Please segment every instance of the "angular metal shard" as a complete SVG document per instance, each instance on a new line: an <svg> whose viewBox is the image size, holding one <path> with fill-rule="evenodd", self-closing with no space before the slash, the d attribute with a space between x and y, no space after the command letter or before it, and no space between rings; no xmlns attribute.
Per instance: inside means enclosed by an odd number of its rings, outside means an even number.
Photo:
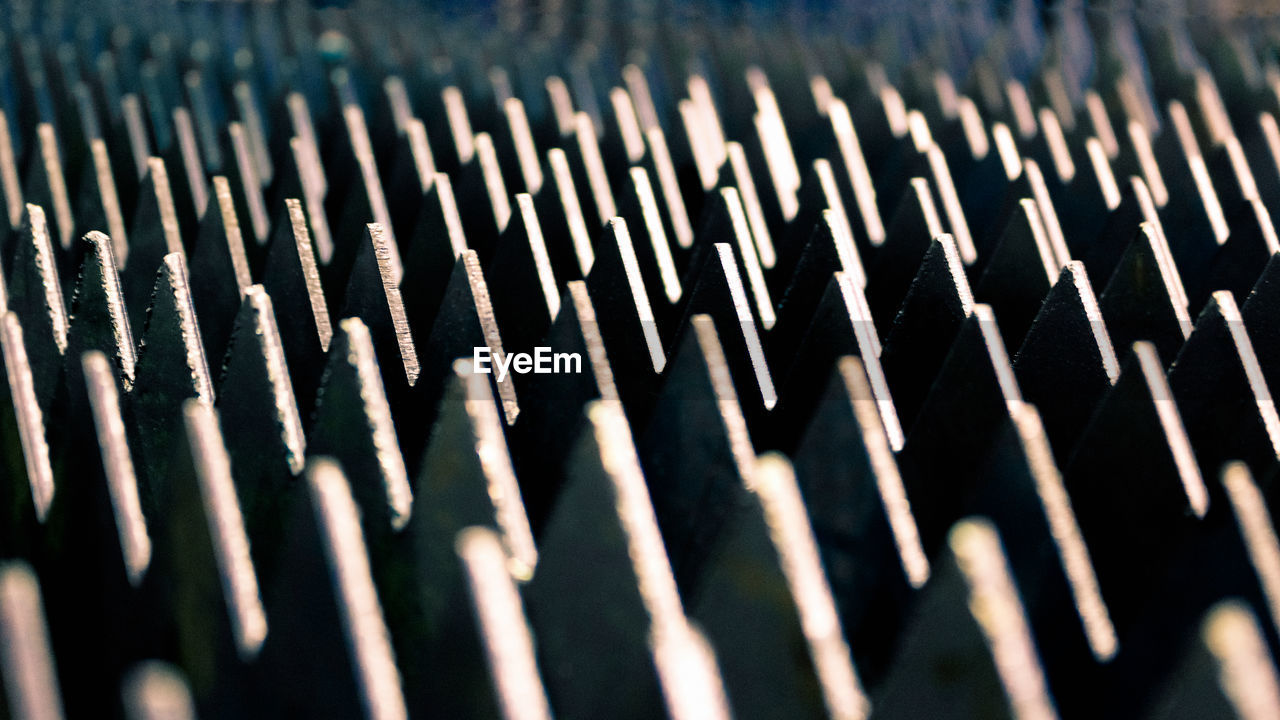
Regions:
<svg viewBox="0 0 1280 720"><path fill-rule="evenodd" d="M231 122L227 130L227 143L232 160L228 170L228 177L234 192L241 215L248 218L248 227L257 245L264 245L269 238L270 223L262 190L263 183L254 159L247 129L242 122Z"/></svg>
<svg viewBox="0 0 1280 720"><path fill-rule="evenodd" d="M469 248L448 175L437 173L429 190L424 194L412 238L405 257L404 276L400 284L400 290L411 327L418 333L425 334L434 322L456 259Z"/></svg>
<svg viewBox="0 0 1280 720"><path fill-rule="evenodd" d="M0 112L0 187L3 191L8 220L11 228L17 229L21 222L24 203L21 186L18 177L18 170L9 122L6 114Z"/></svg>
<svg viewBox="0 0 1280 720"><path fill-rule="evenodd" d="M1082 248L1078 245L1077 257L1083 260L1092 283L1103 288L1117 267L1140 224L1144 222L1151 224L1157 233L1163 235L1163 228L1148 186L1139 176L1130 176L1121 197L1120 202L1109 214L1090 245Z"/></svg>
<svg viewBox="0 0 1280 720"><path fill-rule="evenodd" d="M582 410L589 401L601 398L617 401L618 395L596 313L584 282L572 281L567 284L560 311L544 340L553 353L563 353L565 372L531 376L522 392L522 413L512 441L512 453L521 478L525 505L535 532L540 531L560 490L568 457L583 422Z"/></svg>
<svg viewBox="0 0 1280 720"><path fill-rule="evenodd" d="M675 336L678 340L689 326L693 316L704 312L715 320L725 348L728 365L735 380L735 386L740 388L739 397L749 424L758 432L765 413L777 404L777 395L770 370L765 358L761 332L753 315L731 246L725 243L715 243L707 254L697 275L685 307L685 319Z"/></svg>
<svg viewBox="0 0 1280 720"><path fill-rule="evenodd" d="M67 183L54 127L48 123L41 123L36 130L38 158L29 163L25 195L29 203L39 205L50 210L49 226L51 235L63 250L70 249L75 229Z"/></svg>
<svg viewBox="0 0 1280 720"><path fill-rule="evenodd" d="M308 423L333 332L313 245L301 203L296 199L285 199L287 222L279 222L265 263L262 285L278 309L277 324L290 371L300 414L304 424Z"/></svg>
<svg viewBox="0 0 1280 720"><path fill-rule="evenodd" d="M143 325L156 272L162 266L165 256L172 253L181 254L185 262L185 250L163 159L154 157L147 160L147 173L143 176L137 202L129 229L129 261L124 265L122 277L130 319L136 327Z"/></svg>
<svg viewBox="0 0 1280 720"><path fill-rule="evenodd" d="M81 173L80 190L76 206L78 225L83 233L95 230L105 231L114 244L114 252L121 267L127 263L129 244L121 204L106 145L101 139L94 139L89 144L91 165Z"/></svg>
<svg viewBox="0 0 1280 720"><path fill-rule="evenodd" d="M546 230L547 243L553 269L562 280L581 279L589 273L594 262L594 252L588 227L583 215L579 198L566 154L561 148L553 148L547 151L547 173L555 187L555 192L541 192L535 198L541 220Z"/></svg>
<svg viewBox="0 0 1280 720"><path fill-rule="evenodd" d="M632 167L629 173L630 182L622 191L619 211L629 230L633 231L633 245L648 297L657 303L657 312L664 326L669 326L670 316L683 293L674 258L648 174L642 167Z"/></svg>
<svg viewBox="0 0 1280 720"><path fill-rule="evenodd" d="M601 325L601 333L615 369L614 376L619 385L618 392L633 421L643 417L657 384L657 376L665 369L666 359L654 314L651 308L627 225L620 217L610 222L597 246L595 262L586 279L587 289L600 317L610 317L610 322Z"/></svg>
<svg viewBox="0 0 1280 720"><path fill-rule="evenodd" d="M212 406L214 399L214 387L205 356L190 294L185 262L181 254L167 254L154 282L153 301L147 309L139 346L134 386L129 396L128 409L140 464L149 483L143 489L143 506L149 520L162 512L161 498L166 491L166 473L176 442L182 442L179 432L183 402L192 397Z"/></svg>
<svg viewBox="0 0 1280 720"><path fill-rule="evenodd" d="M798 341L794 358L782 389L781 402L774 412L774 442L788 450L793 447L807 419L811 417L825 390L826 381L842 356L851 355L862 359L891 448L896 452L904 445L904 434L879 360L880 345L868 307L860 289L849 275L837 271L831 278L805 335Z"/></svg>
<svg viewBox="0 0 1280 720"><path fill-rule="evenodd" d="M1122 646L1112 622L1064 484L1053 458L1043 426L1033 405L1011 403L1008 420L997 439L983 471L984 481L971 510L990 519L1006 539L1006 553L1011 573L1018 583L1030 626L1042 656L1051 689L1064 713L1098 711L1096 697L1084 689L1097 686L1104 676L1100 666L1113 660Z"/></svg>

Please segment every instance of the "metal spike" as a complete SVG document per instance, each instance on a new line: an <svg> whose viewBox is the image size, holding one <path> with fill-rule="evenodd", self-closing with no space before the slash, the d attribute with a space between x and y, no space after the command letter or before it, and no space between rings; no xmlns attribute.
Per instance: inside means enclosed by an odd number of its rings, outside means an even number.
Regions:
<svg viewBox="0 0 1280 720"><path fill-rule="evenodd" d="M417 384L419 396L410 406L423 413L422 420L429 420L439 403L439 394L444 388L444 382L458 357L476 356L479 348L489 348L490 372L507 425L514 424L520 413L520 404L517 400L515 383L509 373L503 378L498 377L497 369L508 362L489 298L489 290L474 251L466 250L458 259L444 294L444 299L424 347L430 348L430 355L424 355L421 378ZM412 463L420 453L425 438L407 437L406 430L401 429L401 445ZM407 406L396 414L401 428L430 427L429 421L417 425L398 419L410 410Z"/></svg>
<svg viewBox="0 0 1280 720"><path fill-rule="evenodd" d="M163 159L153 157L146 160L148 171L143 177L129 231L129 247L128 262L122 267L126 303L132 321L136 326L143 323L153 280L166 255L173 253L181 254L185 263L185 250L168 181L168 176Z"/></svg>
<svg viewBox="0 0 1280 720"><path fill-rule="evenodd" d="M73 387L79 375L76 365L83 353L93 349L106 353L114 365L116 375L126 392L131 390L135 376L136 355L134 341L125 307L114 255L114 243L104 234L92 230L80 240L82 258L75 291L72 298L70 328L67 334L67 387Z"/></svg>
<svg viewBox="0 0 1280 720"><path fill-rule="evenodd" d="M351 476L353 494L362 509L363 526L370 543L380 546L391 532L401 530L409 521L412 499L405 463L395 439L396 431L384 391L370 332L360 318L347 318L339 323L339 331L331 351L316 403L315 418L308 439L311 456L332 456Z"/></svg>
<svg viewBox="0 0 1280 720"><path fill-rule="evenodd" d="M539 640L543 674L551 704L562 716L593 717L605 714L622 718L662 717L665 699L668 718L723 716L709 700L715 696L714 671L702 671L677 683L677 675L665 672L666 664L655 664L655 645L672 633L688 629L622 409L615 401L596 401L587 407L588 423L573 454L566 485L541 541L537 573L524 591L530 622ZM694 707L702 711L686 715L674 711L700 694L708 699ZM587 609L604 602L615 610L609 619ZM588 653L592 648L609 648L605 654ZM620 691L629 699L625 705L619 704Z"/></svg>
<svg viewBox="0 0 1280 720"><path fill-rule="evenodd" d="M775 440L784 448L791 449L805 418L809 418L821 399L824 390L822 377L827 379L841 356L850 355L859 357L865 368L891 448L897 452L904 445L904 434L879 361L880 345L863 293L846 273L836 272L828 284L820 305L816 308L808 331L797 344L797 350L783 389L783 401L775 411Z"/></svg>
<svg viewBox="0 0 1280 720"><path fill-rule="evenodd" d="M883 673L914 591L925 584L931 571L883 423L880 409L861 360L847 355L835 363L825 392L807 424L794 455L795 470L840 615L857 666L864 680L875 684Z"/></svg>
<svg viewBox="0 0 1280 720"><path fill-rule="evenodd" d="M990 306L977 304L962 325L909 433L899 461L926 551L939 549L949 526L957 520L965 502L974 491L982 461L1008 413L1008 403L1021 401L1021 395ZM957 425L952 418L962 408L967 422Z"/></svg>
<svg viewBox="0 0 1280 720"><path fill-rule="evenodd" d="M1137 340L1146 339L1153 342L1162 357L1173 358L1192 331L1192 325L1181 290L1181 281L1162 233L1154 226L1144 222L1139 227L1099 299L1100 308L1115 345L1125 348Z"/></svg>
<svg viewBox="0 0 1280 720"><path fill-rule="evenodd" d="M1156 559L1164 556L1208 510L1209 496L1154 345L1147 342L1134 343L1114 386L1104 397L1076 447L1065 473L1067 488L1092 557L1104 597L1121 638L1141 613L1143 593L1160 570Z"/></svg>
<svg viewBox="0 0 1280 720"><path fill-rule="evenodd" d="M561 300L561 309L545 338L545 344L556 352L575 354L584 364L574 372L533 375L523 390L522 416L516 427L517 435L512 441L512 452L519 469L526 508L536 533L540 531L559 492L567 461L583 420L582 411L586 403L596 399L619 400L597 317L585 283L581 281L570 281Z"/></svg>
<svg viewBox="0 0 1280 720"><path fill-rule="evenodd" d="M847 227L840 222L839 215L831 210L824 210L818 217L804 245L790 262L786 277L790 280L777 309L778 322L768 336L770 354L780 371L789 367L791 358L823 296L832 273L843 272L862 290L865 277L852 238L846 233Z"/></svg>
<svg viewBox="0 0 1280 720"><path fill-rule="evenodd" d="M458 207L467 238L468 246L477 252L483 264L487 266L493 254L499 237L506 227L512 214L509 200L497 161L491 138L482 132L483 140L478 136L477 150L472 161L463 167L458 176Z"/></svg>
<svg viewBox="0 0 1280 720"><path fill-rule="evenodd" d="M1280 459L1280 419L1255 355L1242 317L1230 291L1217 291L1197 319L1195 329L1180 350L1169 371L1168 380L1204 475L1210 477L1224 462L1234 459L1244 460L1260 477L1268 477Z"/></svg>
<svg viewBox="0 0 1280 720"><path fill-rule="evenodd" d="M971 509L989 518L1006 539L1006 554L1012 574L1020 588L1030 627L1034 633L1051 688L1064 713L1096 711L1095 698L1083 689L1096 686L1102 679L1102 667L1114 659L1122 647L1099 587L1086 546L1035 407L1020 403L1010 405L1007 423L994 444L983 474L985 481Z"/></svg>
<svg viewBox="0 0 1280 720"><path fill-rule="evenodd" d="M63 250L70 249L75 228L62 161L58 147L58 142L53 126L48 123L41 123L36 129L39 157L38 161L33 160L29 165L25 196L29 202L51 209L50 232Z"/></svg>
<svg viewBox="0 0 1280 720"><path fill-rule="evenodd" d="M12 521L7 523L2 538L10 556L30 553L37 523L43 522L53 498L55 487L44 417L38 402L32 375L32 368L25 347L22 328L15 313L7 312L0 316L0 353L7 381L0 399L0 429L5 447L18 450L6 452L4 480L11 484L5 494L15 500L11 512Z"/></svg>
<svg viewBox="0 0 1280 720"><path fill-rule="evenodd" d="M603 237L597 245L595 261L586 279L586 285L599 316L611 318L600 329L614 369L614 377L619 384L618 393L633 420L645 417L657 384L657 377L665 369L666 357L626 223L619 217L609 222Z"/></svg>
<svg viewBox="0 0 1280 720"><path fill-rule="evenodd" d="M219 387L219 416L249 534L264 552L278 543L279 511L295 477L303 471L306 442L270 297L259 284L247 288L235 321L222 369ZM273 570L267 559L259 556L258 564L265 576Z"/></svg>
<svg viewBox="0 0 1280 720"><path fill-rule="evenodd" d="M17 235L6 285L7 309L13 312L21 322L37 396L42 408L47 411L58 384L66 348L69 325L58 273L58 261L41 206L28 204L22 226Z"/></svg>
<svg viewBox="0 0 1280 720"><path fill-rule="evenodd" d="M194 304L199 314L204 346L210 355L221 359L231 337L233 321L252 279L230 184L225 177L215 176L212 180L215 205L201 220L197 238L189 260L192 280L191 292Z"/></svg>
<svg viewBox="0 0 1280 720"><path fill-rule="evenodd" d="M343 317L359 317L366 323L382 360L384 380L393 394L399 395L403 389L417 384L420 369L417 352L393 268L393 254L390 249L395 241L381 224L371 223L366 226L364 239L356 255L345 294Z"/></svg>
<svg viewBox="0 0 1280 720"><path fill-rule="evenodd" d="M19 181L16 155L7 116L0 112L0 186L3 190L8 219L11 228L16 229L21 223L24 204L21 185Z"/></svg>
<svg viewBox="0 0 1280 720"><path fill-rule="evenodd" d="M106 145L101 139L93 139L89 145L91 165L82 172L80 193L76 207L80 226L85 232L105 228L114 245L114 253L121 266L127 264L129 245L120 201Z"/></svg>
<svg viewBox="0 0 1280 720"><path fill-rule="evenodd" d="M633 245L648 297L657 302L656 313L663 328L671 328L671 316L683 293L674 258L647 172L641 167L632 167L629 173L630 182L622 189L620 216L634 232Z"/></svg>
<svg viewBox="0 0 1280 720"><path fill-rule="evenodd" d="M957 248L949 235L940 235L932 240L891 326L885 336L881 358L886 380L891 391L898 416L904 428L910 428L924 403L933 379L943 365L954 339L965 321L973 312L974 301Z"/></svg>
<svg viewBox="0 0 1280 720"><path fill-rule="evenodd" d="M975 295L978 300L989 303L1001 320L1001 327L1006 346L1019 347L1060 271L1058 257L1051 244L1036 201L1023 198L1009 220L976 286Z"/></svg>
<svg viewBox="0 0 1280 720"><path fill-rule="evenodd" d="M726 243L715 243L707 254L690 292L681 329L674 336L679 340L695 314L704 313L711 316L721 334L727 360L747 420L754 432L759 432L764 415L777 404L777 394L765 356L761 335L739 273L739 267L731 246Z"/></svg>
<svg viewBox="0 0 1280 720"><path fill-rule="evenodd" d="M677 582L686 591L694 586L735 504L731 501L750 473L756 458L714 323L708 315L695 315L664 376L662 388L655 402L652 419L637 443L637 450L646 471L655 511Z"/></svg>
<svg viewBox="0 0 1280 720"><path fill-rule="evenodd" d="M408 714L386 626L373 583L357 505L353 499L342 469L332 460L318 459L310 461L304 480L305 495L289 516L278 581L268 596L268 611L273 623L260 662L274 682L269 704L275 711L329 717L364 717L373 720L403 720ZM300 606L296 601L299 591L311 599Z"/></svg>
<svg viewBox="0 0 1280 720"><path fill-rule="evenodd" d="M794 289L794 278L800 259L817 228L828 222L833 226L832 236L837 239L837 249L839 253L840 269L849 274L860 287L866 287L867 278L860 256L854 243L854 237L830 163L822 159L814 161L812 170L800 190L800 210L790 225L791 234L786 245L782 247L775 271L772 277L790 281Z"/></svg>
<svg viewBox="0 0 1280 720"><path fill-rule="evenodd" d="M21 561L12 561L0 566L0 628L4 641L0 646L0 663L5 675L4 696L7 712L13 717L31 718L35 720L60 720L64 715L54 659L50 647L43 609L39 583L31 567Z"/></svg>
<svg viewBox="0 0 1280 720"><path fill-rule="evenodd" d="M1185 655L1177 684L1170 688L1160 705L1167 709L1163 717L1174 720L1213 716L1241 720L1280 712L1280 683L1257 618L1242 602L1228 600L1216 605L1204 619L1194 645Z"/></svg>
<svg viewBox="0 0 1280 720"><path fill-rule="evenodd" d="M741 499L716 555L702 575L693 594L692 612L720 653L720 662L728 695L737 717L764 717L780 710L793 717L865 718L870 708L853 665L837 615L835 603L822 569L817 547L790 464L778 455L766 455L756 464L740 489ZM759 660L768 656L782 661L765 666Z"/></svg>
<svg viewBox="0 0 1280 720"><path fill-rule="evenodd" d="M828 114L847 176L851 184L858 212L854 217L858 219L859 236L865 236L872 247L877 247L885 242L886 234L876 200L876 193L847 106L841 101L836 100L828 106Z"/></svg>
<svg viewBox="0 0 1280 720"><path fill-rule="evenodd" d="M1274 324L1270 322L1271 313L1270 308L1275 307L1276 293L1280 287L1277 283L1277 273L1280 273L1280 256L1273 255L1264 268L1262 273L1240 309L1245 328L1250 338L1263 375L1269 388L1274 383L1280 383L1280 373L1277 373L1277 359L1280 355L1280 348Z"/></svg>
<svg viewBox="0 0 1280 720"><path fill-rule="evenodd" d="M291 374L300 415L306 423L309 419L333 332L314 251L301 203L296 199L285 199L288 222L279 222L265 263L262 286L281 310L277 315L280 338Z"/></svg>
<svg viewBox="0 0 1280 720"><path fill-rule="evenodd" d="M553 148L547 151L547 173L555 187L555 194L549 190L538 194L535 198L541 220L546 229L545 235L552 266L561 281L578 280L584 278L589 273L594 262L594 252L589 232L581 208L566 154L561 148Z"/></svg>
<svg viewBox="0 0 1280 720"><path fill-rule="evenodd" d="M262 190L263 183L258 170L245 126L239 122L231 122L228 127L226 136L229 153L232 161L228 168L228 177L239 207L239 214L248 218L248 228L257 245L264 245L269 238L270 223Z"/></svg>
<svg viewBox="0 0 1280 720"><path fill-rule="evenodd" d="M125 679L122 693L126 717L130 720L196 720L194 701L185 678L177 668L159 661L147 661L134 668Z"/></svg>
<svg viewBox="0 0 1280 720"><path fill-rule="evenodd" d="M1218 248L1211 263L1201 274L1206 279L1199 292L1194 295L1197 299L1196 306L1202 307L1207 300L1206 294L1218 290L1227 290L1242 297L1246 295L1258 279L1272 255L1280 252L1280 244L1268 210L1260 199L1254 197L1241 203L1231 219L1232 232L1226 243Z"/></svg>
<svg viewBox="0 0 1280 720"><path fill-rule="evenodd" d="M927 181L922 178L913 178L907 191L899 201L888 228L885 242L869 263L867 294L879 330L885 331L909 289L918 266L935 238L945 232L936 211Z"/></svg>
<svg viewBox="0 0 1280 720"><path fill-rule="evenodd" d="M182 188L176 193L175 201L182 208L190 207L191 216L182 218L183 224L194 224L203 218L208 204L209 193L190 110L184 107L176 107L172 112L176 140L170 153L167 163L183 169L173 184Z"/></svg>
<svg viewBox="0 0 1280 720"><path fill-rule="evenodd" d="M948 534L944 554L934 566L935 570L895 663L876 698L876 716L890 719L923 717L964 718L989 713L1025 719L1048 720L1058 717L1018 591L998 534L988 521L968 518L956 524ZM955 668L955 672L942 675L930 671L954 656L969 659Z"/></svg>
<svg viewBox="0 0 1280 720"><path fill-rule="evenodd" d="M504 345L509 352L531 352L550 327L560 310L560 297L533 199L528 193L520 193L515 196L517 211L500 237L487 273L495 315L499 325L506 329Z"/></svg>
<svg viewBox="0 0 1280 720"><path fill-rule="evenodd" d="M149 485L143 489L143 504L149 520L161 512L161 502L167 482L166 472L175 443L181 440L175 429L179 425L182 402L192 397L212 406L214 399L214 389L205 356L190 294L185 263L181 254L173 253L165 256L156 277L151 305L147 309L135 367L135 380L128 405L135 434L139 462Z"/></svg>
<svg viewBox="0 0 1280 720"><path fill-rule="evenodd" d="M1084 261L1091 283L1103 288L1114 272L1134 236L1135 229L1145 222L1150 224L1156 232L1163 236L1163 228L1148 186L1139 176L1130 176L1121 197L1120 203L1111 211L1090 244L1077 243L1077 257Z"/></svg>
<svg viewBox="0 0 1280 720"><path fill-rule="evenodd" d="M538 670L533 643L517 591L507 568L507 556L498 536L488 529L469 528L458 535L455 550L463 565L463 570L475 614L478 639L482 644L493 687L493 703L502 716L514 720L550 720L550 709Z"/></svg>
<svg viewBox="0 0 1280 720"><path fill-rule="evenodd" d="M167 479L163 517L150 518L156 545L151 571L159 589L161 606L173 622L178 663L191 678L196 702L206 716L250 710L249 681L252 665L259 656L269 629L231 470L231 463L219 432L217 414L209 404L194 399L184 402L181 411L184 438L177 441L177 458ZM214 678L237 678L236 682L213 682Z"/></svg>
<svg viewBox="0 0 1280 720"><path fill-rule="evenodd" d="M416 118L406 120L405 130L396 137L393 153L390 186L418 190L419 192L394 192L386 197L393 224L399 231L400 236L408 238L421 205L421 196L431 190L437 171L428 141L424 124Z"/></svg>
<svg viewBox="0 0 1280 720"><path fill-rule="evenodd" d="M1119 376L1119 363L1083 265L1073 260L1062 271L1043 303L1013 360L1013 367L1024 398L1040 410L1040 416L1056 458L1063 460L1068 458L1099 400Z"/></svg>

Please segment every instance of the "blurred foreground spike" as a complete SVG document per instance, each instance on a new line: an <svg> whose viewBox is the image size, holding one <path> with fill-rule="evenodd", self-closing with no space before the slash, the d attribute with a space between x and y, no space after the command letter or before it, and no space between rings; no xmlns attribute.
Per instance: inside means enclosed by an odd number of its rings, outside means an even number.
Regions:
<svg viewBox="0 0 1280 720"><path fill-rule="evenodd" d="M277 712L317 718L365 718L369 720L404 720L408 715L388 634L374 586L357 508L341 466L324 458L310 461L304 476L304 492L285 521L290 524L281 551L275 588L268 593L268 614L272 619L272 630L263 649L262 666L277 688L269 702ZM313 600L300 607L293 599L303 591Z"/></svg>
<svg viewBox="0 0 1280 720"><path fill-rule="evenodd" d="M876 718L940 718L1005 717L1026 720L1052 720L1058 717L1026 618L1026 614L996 530L988 521L968 518L956 524L948 534L946 544L911 629L877 700ZM961 665L954 665L955 657L967 658Z"/></svg>
<svg viewBox="0 0 1280 720"><path fill-rule="evenodd" d="M189 688L180 671L168 664L155 660L142 663L131 672L124 684L123 699L126 717L130 720L196 720L196 712Z"/></svg>
<svg viewBox="0 0 1280 720"><path fill-rule="evenodd" d="M60 720L64 715L54 659L50 650L39 584L35 574L26 563L11 561L0 567L0 628L4 641L0 646L0 668L3 674L6 711L9 716L42 720Z"/></svg>

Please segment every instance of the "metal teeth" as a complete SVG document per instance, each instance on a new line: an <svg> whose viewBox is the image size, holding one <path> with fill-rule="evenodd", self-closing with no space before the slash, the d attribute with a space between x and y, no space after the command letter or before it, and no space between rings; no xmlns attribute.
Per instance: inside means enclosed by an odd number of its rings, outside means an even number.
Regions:
<svg viewBox="0 0 1280 720"><path fill-rule="evenodd" d="M1184 5L843 8L794 14L704 7L498 7L489 21L393 2L321 10L293 1L263 5L62 8L18 1L4 17L0 59L0 189L10 230L0 236L0 556L17 559L0 577L17 589L0 663L4 702L13 716L240 717L899 718L1263 717L1276 706L1280 555L1274 530L1280 425L1269 388L1280 382L1275 209L1280 199L1280 82L1270 15Z"/></svg>

